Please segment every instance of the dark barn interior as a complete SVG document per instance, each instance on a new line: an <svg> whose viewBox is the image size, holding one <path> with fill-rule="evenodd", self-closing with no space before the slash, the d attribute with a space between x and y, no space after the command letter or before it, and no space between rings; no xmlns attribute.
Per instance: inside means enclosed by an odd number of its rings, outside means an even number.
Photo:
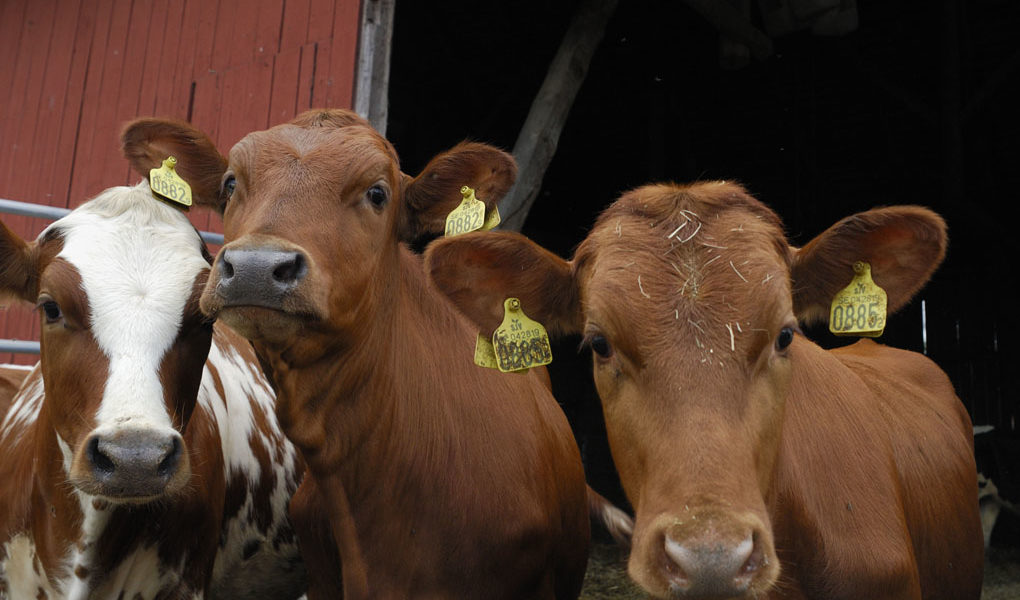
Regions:
<svg viewBox="0 0 1020 600"><path fill-rule="evenodd" d="M792 243L801 244L844 216L879 205L922 204L939 211L949 223L951 243L946 262L908 308L891 318L881 342L926 353L949 373L976 426L993 428L976 436L979 467L1008 499L1020 500L1017 378L1008 374L1018 358L1017 329L1007 283L1015 275L1008 241L1016 232L1015 190L1019 188L1020 91L1020 3L1004 0L856 2L857 26L843 35L820 35L807 27L771 35L772 54L741 66L723 65L719 30L682 1L633 0L619 3L589 68L523 233L568 258L600 210L624 190L656 180L736 179L783 217ZM408 173L417 173L431 155L468 137L511 149L575 8L575 2L480 3L459 0L441 3L401 3L396 10L388 130ZM578 339L558 343L551 367L556 394L573 423L594 487L621 502L604 436L597 397L588 377L589 355L577 352ZM784 3L763 0L751 4L751 23L768 32L767 10ZM1002 523L992 543L1015 543L1018 527ZM820 328L808 334L825 347L847 342Z"/></svg>

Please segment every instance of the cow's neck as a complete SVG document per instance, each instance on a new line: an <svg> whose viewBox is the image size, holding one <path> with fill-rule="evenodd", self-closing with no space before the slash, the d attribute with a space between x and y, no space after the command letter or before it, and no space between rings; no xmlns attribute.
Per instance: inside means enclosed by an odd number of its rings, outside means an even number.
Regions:
<svg viewBox="0 0 1020 600"><path fill-rule="evenodd" d="M284 363L284 357L256 343L257 350L266 353L278 390L277 411L287 435L299 446L330 507L330 519L340 548L377 522L386 527L398 528L402 525L386 521L395 514L414 519L414 505L436 500L419 496L432 485L421 483L440 468L431 462L450 456L456 443L448 425L453 400L442 379L443 369L464 368L441 364L452 343L473 344L474 337L461 317L427 284L420 258L401 248L397 266L376 279L378 301L362 304L366 311L356 319L358 327L343 334L344 341L329 359L296 367Z"/></svg>
<svg viewBox="0 0 1020 600"><path fill-rule="evenodd" d="M61 572L66 566L67 552L81 541L83 517L79 497L67 483L64 454L61 448L62 444L50 416L45 402L34 427L33 435L35 450L24 455L34 457L32 480L32 529L38 555L47 573L53 576L64 576Z"/></svg>

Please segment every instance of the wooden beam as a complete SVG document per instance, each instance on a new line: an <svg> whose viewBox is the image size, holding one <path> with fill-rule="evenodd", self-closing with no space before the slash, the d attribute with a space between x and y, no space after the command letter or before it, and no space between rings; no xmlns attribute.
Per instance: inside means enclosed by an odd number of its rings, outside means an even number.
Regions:
<svg viewBox="0 0 1020 600"><path fill-rule="evenodd" d="M498 206L503 219L500 228L519 232L540 189L546 169L555 153L560 135L576 96L586 76L592 57L604 34L606 26L617 4L617 0L581 0L570 25L549 67L545 78L532 103L529 113L514 145L513 154L518 164L518 178L516 184Z"/></svg>
<svg viewBox="0 0 1020 600"><path fill-rule="evenodd" d="M369 121L381 134L385 135L388 116L388 86L395 0L363 0L361 10L361 25L358 46L357 69L354 94L354 110Z"/></svg>

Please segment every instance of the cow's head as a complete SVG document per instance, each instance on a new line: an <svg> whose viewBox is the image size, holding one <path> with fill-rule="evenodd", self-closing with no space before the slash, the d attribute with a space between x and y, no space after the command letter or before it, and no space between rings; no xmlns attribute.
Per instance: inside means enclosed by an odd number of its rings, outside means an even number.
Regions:
<svg viewBox="0 0 1020 600"><path fill-rule="evenodd" d="M507 233L472 234L434 242L426 252L426 268L435 283L486 333L500 325L503 298L519 296L531 316L554 331L582 333L593 354L594 376L602 402L612 452L625 490L637 513L628 572L653 595L685 598L758 597L774 585L780 573L768 508L786 398L798 356L798 318L827 317L830 298L850 282L854 261L870 261L875 281L888 291L890 311L902 306L930 275L945 253L945 227L940 218L925 209L906 207L875 210L845 219L800 251L788 246L778 217L735 184L719 183L650 186L627 193L603 213L571 262L563 260L518 235Z"/></svg>
<svg viewBox="0 0 1020 600"><path fill-rule="evenodd" d="M207 145L192 142L204 136L186 124L146 119L129 124L124 135L145 148L132 160L139 169L151 166L164 154L172 154L185 163L221 166L217 174L181 173L190 180L198 199L223 213L226 244L217 257L200 305L208 314L218 316L242 334L279 351L290 350L289 358L299 363L302 343L313 339L315 349L344 342L345 335L366 322L374 308L393 302L387 282L394 278L399 245L429 231L442 230L446 215L461 202L461 186L475 187L478 197L491 205L500 199L512 183L516 170L512 157L490 146L466 142L434 158L417 178L401 173L396 154L390 143L353 112L342 110L313 110L298 116L294 121L246 136L233 147L226 161Z"/></svg>
<svg viewBox="0 0 1020 600"><path fill-rule="evenodd" d="M42 419L51 424L63 456L68 479L81 492L119 502L143 502L183 490L190 478L189 453L182 436L194 407L212 332L211 323L199 312L198 299L209 269L208 255L198 234L183 213L153 198L146 182L137 186L111 188L46 228L35 241L26 242L0 224L0 291L36 305L41 325L41 364L45 393Z"/></svg>

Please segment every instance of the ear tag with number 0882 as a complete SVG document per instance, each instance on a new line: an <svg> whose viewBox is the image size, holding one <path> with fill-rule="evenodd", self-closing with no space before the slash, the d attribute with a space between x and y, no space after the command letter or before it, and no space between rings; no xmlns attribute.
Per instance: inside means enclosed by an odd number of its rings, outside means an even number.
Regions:
<svg viewBox="0 0 1020 600"><path fill-rule="evenodd" d="M518 371L549 364L552 360L550 342L545 328L539 323L527 317L521 308L521 302L516 298L507 298L504 302L504 318L502 324L493 332L492 343L498 369L503 372Z"/></svg>
<svg viewBox="0 0 1020 600"><path fill-rule="evenodd" d="M179 205L186 210L192 206L192 192L189 184L175 172L177 161L172 155L162 161L162 166L149 170L149 181L152 192L159 198Z"/></svg>
<svg viewBox="0 0 1020 600"><path fill-rule="evenodd" d="M874 337L880 336L884 331L887 315L887 293L872 280L870 263L858 261L853 265L855 276L849 285L835 296L830 309L829 325L830 331L836 335Z"/></svg>
<svg viewBox="0 0 1020 600"><path fill-rule="evenodd" d="M486 215L486 204L474 197L474 189L465 186L459 190L463 198L458 206L447 215L446 229L444 235L448 238L480 230L486 232L495 228L500 224L500 211L494 206L491 212Z"/></svg>

